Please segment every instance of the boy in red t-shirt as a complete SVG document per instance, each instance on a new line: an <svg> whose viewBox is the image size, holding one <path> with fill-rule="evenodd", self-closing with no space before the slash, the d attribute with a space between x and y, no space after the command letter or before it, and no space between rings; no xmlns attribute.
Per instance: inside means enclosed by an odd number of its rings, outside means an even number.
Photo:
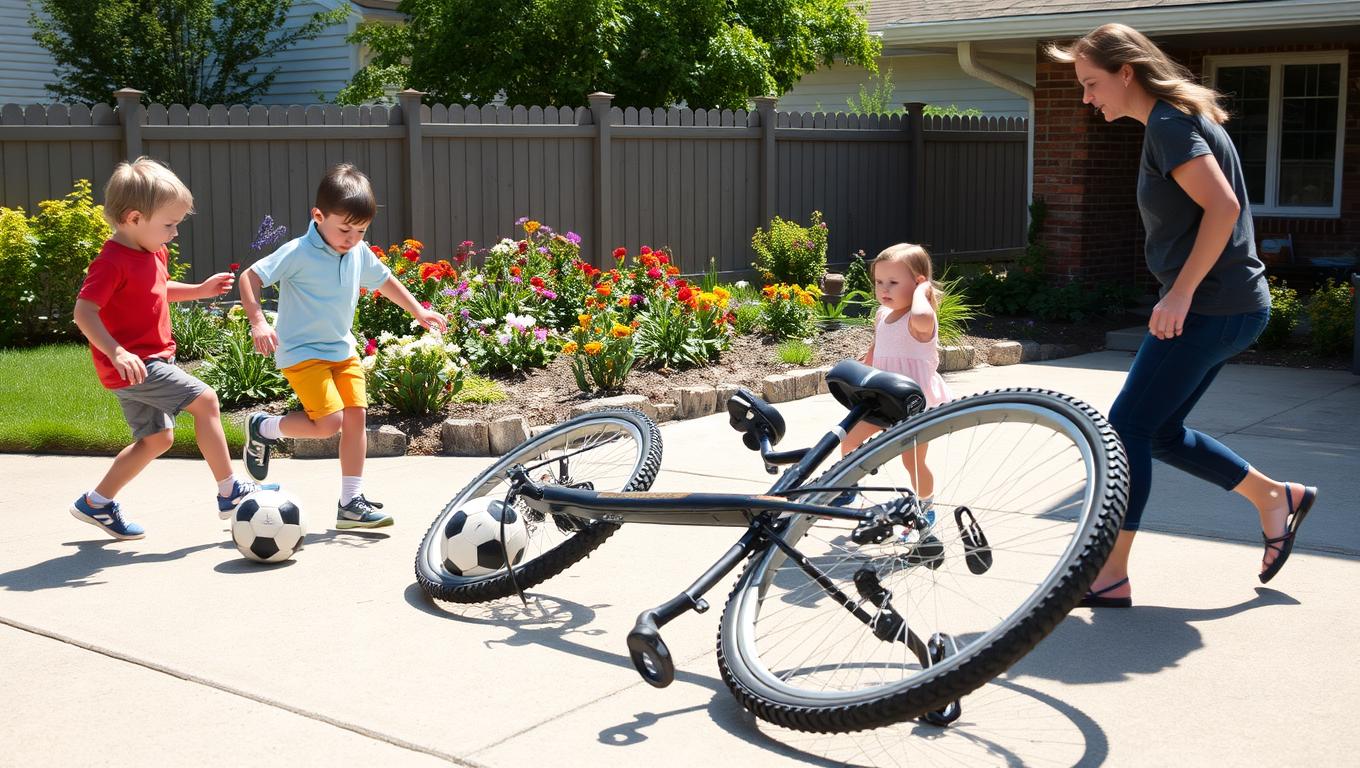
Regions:
<svg viewBox="0 0 1360 768"><path fill-rule="evenodd" d="M177 225L192 211L192 194L171 170L153 159L143 157L117 166L105 189L104 215L115 231L90 266L74 307L74 321L89 341L95 368L103 385L115 393L135 441L120 452L98 486L76 499L70 511L78 520L98 526L116 539L141 539L146 534L140 525L126 521L113 497L145 467L172 446L175 415L186 409L194 418L197 443L218 484L219 517L226 520L243 497L260 488L277 489L277 485L263 486L233 476L216 394L210 387L173 364L175 348L168 311L169 303L223 295L233 287L234 277L230 272L219 273L196 285L168 281L168 243L178 235Z"/></svg>

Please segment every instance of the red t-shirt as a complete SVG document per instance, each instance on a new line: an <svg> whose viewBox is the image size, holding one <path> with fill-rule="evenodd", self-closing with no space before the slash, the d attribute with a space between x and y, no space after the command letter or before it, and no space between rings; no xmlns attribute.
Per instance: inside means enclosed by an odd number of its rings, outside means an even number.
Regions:
<svg viewBox="0 0 1360 768"><path fill-rule="evenodd" d="M172 358L177 347L172 337L167 293L168 253L165 248L153 253L127 247L111 239L106 241L100 253L91 263L78 297L98 306L100 319L112 337L127 350L141 358ZM110 390L128 386L129 382L121 377L109 358L91 344L93 362L102 384Z"/></svg>

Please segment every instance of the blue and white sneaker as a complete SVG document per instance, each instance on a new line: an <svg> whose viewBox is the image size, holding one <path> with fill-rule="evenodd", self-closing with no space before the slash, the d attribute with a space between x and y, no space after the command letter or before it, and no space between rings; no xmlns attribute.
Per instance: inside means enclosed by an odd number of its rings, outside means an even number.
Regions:
<svg viewBox="0 0 1360 768"><path fill-rule="evenodd" d="M73 504L70 510L73 517L86 523L99 527L115 539L124 540L144 539L145 532L142 526L125 520L122 515L120 506L115 500L103 507L96 507L90 504L83 493Z"/></svg>
<svg viewBox="0 0 1360 768"><path fill-rule="evenodd" d="M243 449L243 462L249 475L257 481L263 481L267 476L272 446L279 441L263 437L260 433L260 425L263 420L269 417L267 413L257 412L251 414L247 420L247 434Z"/></svg>
<svg viewBox="0 0 1360 768"><path fill-rule="evenodd" d="M280 486L276 483L262 484L249 481L236 480L232 494L226 497L216 495L219 512L219 518L225 520L230 518L238 505L247 495L262 490L278 490Z"/></svg>

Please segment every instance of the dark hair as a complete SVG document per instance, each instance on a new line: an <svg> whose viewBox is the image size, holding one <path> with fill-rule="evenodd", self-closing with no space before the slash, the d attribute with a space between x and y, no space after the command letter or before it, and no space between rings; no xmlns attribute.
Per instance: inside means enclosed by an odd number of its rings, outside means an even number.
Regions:
<svg viewBox="0 0 1360 768"><path fill-rule="evenodd" d="M316 193L315 206L324 215L344 215L347 223L368 223L375 218L377 205L370 181L366 175L349 163L342 163L331 167L322 178Z"/></svg>

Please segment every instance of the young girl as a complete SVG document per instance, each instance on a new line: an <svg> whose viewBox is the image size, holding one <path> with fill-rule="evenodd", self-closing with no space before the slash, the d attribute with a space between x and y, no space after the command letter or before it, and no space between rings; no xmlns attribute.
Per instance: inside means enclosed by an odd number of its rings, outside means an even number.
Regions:
<svg viewBox="0 0 1360 768"><path fill-rule="evenodd" d="M883 370L906 375L922 386L929 408L952 400L953 396L938 371L938 290L932 281L932 262L927 252L920 245L901 243L883 250L872 263L870 269L880 307L876 314L874 337L864 358L864 363ZM934 477L925 463L927 446L921 445L902 454L903 463L910 474L923 508L929 510L934 491ZM882 428L861 421L846 435L841 447L844 456Z"/></svg>

